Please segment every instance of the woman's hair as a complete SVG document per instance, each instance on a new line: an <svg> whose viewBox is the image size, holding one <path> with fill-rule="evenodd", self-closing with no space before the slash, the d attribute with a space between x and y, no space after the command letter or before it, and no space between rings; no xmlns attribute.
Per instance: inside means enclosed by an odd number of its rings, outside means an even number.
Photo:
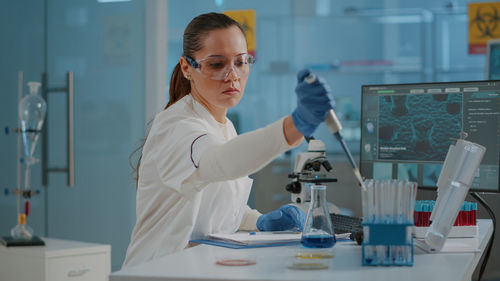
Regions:
<svg viewBox="0 0 500 281"><path fill-rule="evenodd" d="M184 32L183 39L183 56L194 57L194 53L202 49L203 47L203 41L211 30L223 29L236 26L245 34L244 30L240 24L225 14L217 13L206 13L196 17L189 23ZM179 63L178 62L172 73L169 90L169 101L164 109L166 109L170 106L191 92L190 81L184 77ZM132 152L129 162L135 153L141 151L141 154L135 167L131 164L136 174L136 187L137 187L139 176L139 169L142 157L142 148L147 138L147 135L141 146Z"/></svg>
<svg viewBox="0 0 500 281"><path fill-rule="evenodd" d="M210 31L218 29L224 29L232 26L236 26L244 33L243 29L238 22L226 15L219 13L206 13L208 14L203 14L196 17L189 23L184 32L183 39L183 56L188 56L194 58L194 53L202 49L203 47L202 43ZM171 79L169 93L170 98L166 108L173 104L186 95L190 93L191 89L189 80L185 78L181 70L180 63L177 63L172 74Z"/></svg>

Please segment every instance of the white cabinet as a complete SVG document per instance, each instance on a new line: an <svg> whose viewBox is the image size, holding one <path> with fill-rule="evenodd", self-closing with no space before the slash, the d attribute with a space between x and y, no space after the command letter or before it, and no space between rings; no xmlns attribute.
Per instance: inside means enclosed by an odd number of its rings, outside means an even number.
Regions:
<svg viewBox="0 0 500 281"><path fill-rule="evenodd" d="M14 281L43 280L58 281L62 280L89 281L101 281L108 280L110 272L110 245L98 244L47 238L43 238L46 244L45 246L13 247L8 247L0 246L0 280L5 281Z"/></svg>

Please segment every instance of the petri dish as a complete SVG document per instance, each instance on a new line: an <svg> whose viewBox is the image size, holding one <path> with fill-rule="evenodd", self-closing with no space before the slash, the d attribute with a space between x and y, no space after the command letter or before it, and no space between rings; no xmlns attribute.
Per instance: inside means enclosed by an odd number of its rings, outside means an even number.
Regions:
<svg viewBox="0 0 500 281"><path fill-rule="evenodd" d="M222 266L248 266L255 265L256 263L256 258L254 257L247 256L229 255L231 256L226 256L216 257L216 264Z"/></svg>
<svg viewBox="0 0 500 281"><path fill-rule="evenodd" d="M328 263L320 262L308 262L294 261L287 266L287 268L295 270L324 270L329 268L329 264Z"/></svg>
<svg viewBox="0 0 500 281"><path fill-rule="evenodd" d="M333 253L329 252L298 252L295 254L295 258L298 259L304 259L308 260L315 259L330 259L334 257Z"/></svg>

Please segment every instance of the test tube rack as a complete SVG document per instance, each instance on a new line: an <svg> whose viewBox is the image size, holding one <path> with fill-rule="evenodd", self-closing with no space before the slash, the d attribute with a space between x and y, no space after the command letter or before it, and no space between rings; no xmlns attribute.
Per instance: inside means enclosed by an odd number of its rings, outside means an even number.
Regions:
<svg viewBox="0 0 500 281"><path fill-rule="evenodd" d="M478 207L477 203L464 201L462 206L452 227L448 236L448 238L474 238L478 236L478 228L476 220L476 215ZM435 200L420 200L415 203L414 218L415 225L414 232L415 238L420 239L424 239L425 236L430 225L430 217L435 205Z"/></svg>
<svg viewBox="0 0 500 281"><path fill-rule="evenodd" d="M364 239L362 245L362 264L366 266L413 266L414 258L414 248L412 232L413 223L377 223L363 222L362 225L364 229Z"/></svg>

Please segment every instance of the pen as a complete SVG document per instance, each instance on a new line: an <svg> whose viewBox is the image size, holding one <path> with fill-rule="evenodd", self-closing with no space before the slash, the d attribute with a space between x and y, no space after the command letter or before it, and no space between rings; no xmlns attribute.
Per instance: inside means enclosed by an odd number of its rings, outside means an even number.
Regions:
<svg viewBox="0 0 500 281"><path fill-rule="evenodd" d="M274 234L301 234L301 232L295 231L274 231L270 233Z"/></svg>
<svg viewBox="0 0 500 281"><path fill-rule="evenodd" d="M301 234L301 232L295 231L272 231L270 232L249 232L249 235L256 235L260 233L265 234Z"/></svg>

